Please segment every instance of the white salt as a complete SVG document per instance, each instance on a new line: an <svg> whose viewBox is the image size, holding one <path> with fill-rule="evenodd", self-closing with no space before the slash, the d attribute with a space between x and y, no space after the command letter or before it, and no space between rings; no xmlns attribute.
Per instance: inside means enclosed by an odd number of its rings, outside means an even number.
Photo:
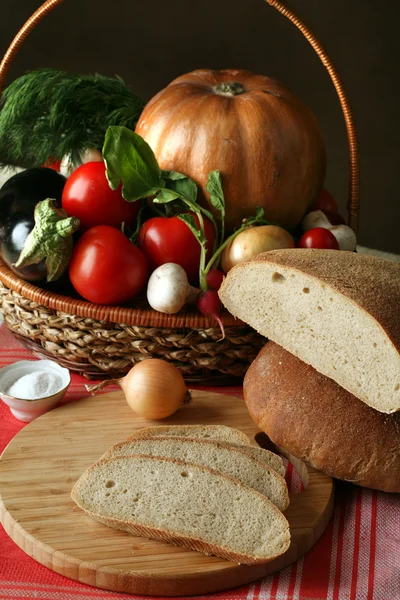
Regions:
<svg viewBox="0 0 400 600"><path fill-rule="evenodd" d="M7 391L7 395L17 398L31 400L38 399L50 396L60 391L63 387L63 382L61 376L55 373L48 371L35 371L35 372L25 375L15 381Z"/></svg>

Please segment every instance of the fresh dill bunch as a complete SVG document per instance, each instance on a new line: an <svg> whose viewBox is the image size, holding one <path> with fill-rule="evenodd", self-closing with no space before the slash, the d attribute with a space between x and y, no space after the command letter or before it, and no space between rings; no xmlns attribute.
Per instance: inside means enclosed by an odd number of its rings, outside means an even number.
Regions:
<svg viewBox="0 0 400 600"><path fill-rule="evenodd" d="M70 156L70 162L76 166L80 164L80 156L86 149L95 148L101 151L107 128L111 125L124 126L133 130L144 106L143 101L132 93L120 78L110 78L96 74L79 76L52 69L40 69L28 73L18 78L5 89L0 104L0 166L10 165L27 168L41 166L49 160L60 160L66 155Z"/></svg>

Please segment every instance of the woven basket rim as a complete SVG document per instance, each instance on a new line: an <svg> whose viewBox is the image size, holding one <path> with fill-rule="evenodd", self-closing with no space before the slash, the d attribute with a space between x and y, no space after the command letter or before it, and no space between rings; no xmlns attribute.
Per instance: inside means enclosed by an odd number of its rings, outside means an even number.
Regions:
<svg viewBox="0 0 400 600"><path fill-rule="evenodd" d="M0 256L0 280L4 285L26 298L44 307L71 314L96 320L127 325L168 328L172 329L181 328L203 329L216 328L217 324L215 320L204 316L199 312L195 311L185 312L181 314L169 315L150 309L145 310L119 306L111 306L101 305L55 293L38 287L18 277L4 262ZM221 318L225 327L236 327L246 325L241 321L226 311L222 311Z"/></svg>

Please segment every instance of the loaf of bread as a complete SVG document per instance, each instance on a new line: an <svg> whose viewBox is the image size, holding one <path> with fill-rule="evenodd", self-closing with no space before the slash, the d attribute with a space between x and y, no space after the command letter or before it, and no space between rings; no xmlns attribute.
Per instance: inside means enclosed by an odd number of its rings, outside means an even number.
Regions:
<svg viewBox="0 0 400 600"><path fill-rule="evenodd" d="M189 438L163 437L136 438L116 445L103 457L107 458L140 454L184 460L188 462L211 468L238 480L245 485L252 487L269 498L282 512L287 508L289 501L287 486L283 477L260 461L241 450L238 446L234 447L229 445L221 444L213 440Z"/></svg>
<svg viewBox="0 0 400 600"><path fill-rule="evenodd" d="M212 439L220 441L224 441L237 444L250 444L249 438L241 431L225 425L207 425L199 424L197 425L165 425L142 428L137 430L127 438L127 441L141 437L168 436L197 438Z"/></svg>
<svg viewBox="0 0 400 600"><path fill-rule="evenodd" d="M265 496L233 479L208 468L172 459L136 455L99 461L87 470L76 483L72 491L72 498L78 506L94 518L108 526L127 531L135 535L164 541L208 554L214 554L228 560L246 564L269 562L286 551L290 544L289 524L283 514Z"/></svg>
<svg viewBox="0 0 400 600"><path fill-rule="evenodd" d="M276 444L307 463L333 477L349 481L359 485L389 492L400 492L400 413L388 415L376 411L362 402L328 378L272 342L268 342L247 371L244 382L244 396L250 415L255 422Z"/></svg>
<svg viewBox="0 0 400 600"><path fill-rule="evenodd" d="M249 324L255 329L339 384L362 401L381 412L390 413L400 410L400 264L371 256L342 251L303 249L288 249L267 252L234 267L228 274L219 292L223 304L235 316Z"/></svg>

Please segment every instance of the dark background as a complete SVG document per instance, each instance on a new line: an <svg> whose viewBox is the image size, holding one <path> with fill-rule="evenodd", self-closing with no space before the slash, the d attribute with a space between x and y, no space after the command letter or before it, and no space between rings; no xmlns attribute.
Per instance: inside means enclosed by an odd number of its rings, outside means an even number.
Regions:
<svg viewBox="0 0 400 600"><path fill-rule="evenodd" d="M283 17L261 0L149 0L145 2L126 0L65 0L64 4L56 8L27 39L8 76L8 83L25 71L47 66L82 73L99 72L105 75L120 75L135 92L146 100L180 74L199 68L243 68L278 78L302 98L314 111L321 124L328 151L328 170L325 185L335 196L344 215L346 206L348 179L348 157L346 133L339 102L329 77L313 50L298 31ZM395 14L396 0L287 0L286 5L299 15L325 46L343 81L354 111L360 146L361 172L361 200L359 244L386 251L400 253L400 196L399 192L400 132L400 82L399 78L400 34ZM39 5L39 0L0 0L0 52L1 56L19 28Z"/></svg>

